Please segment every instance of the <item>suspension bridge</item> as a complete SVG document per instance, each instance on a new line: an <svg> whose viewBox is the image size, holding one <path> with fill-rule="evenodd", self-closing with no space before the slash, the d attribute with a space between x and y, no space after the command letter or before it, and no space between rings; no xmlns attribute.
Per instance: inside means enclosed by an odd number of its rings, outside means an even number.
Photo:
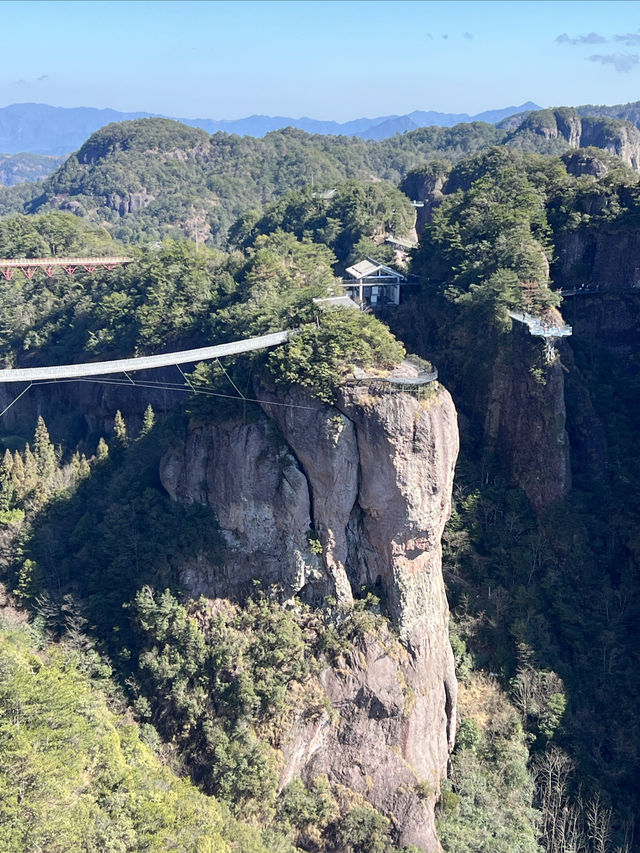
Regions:
<svg viewBox="0 0 640 853"><path fill-rule="evenodd" d="M225 356L240 354L281 345L289 340L291 331L278 332L213 346L161 354L98 362L0 370L0 383L29 383L0 413L0 418L33 386L55 382L90 381L108 384L121 384L147 388L157 388L174 391L187 391L228 398L233 395L222 394L207 386L195 384L183 372L180 365L218 359ZM180 384L168 382L134 381L130 375L135 372L172 366L177 367L184 382ZM237 387L227 372L222 368L238 395L237 399L250 400ZM126 379L104 379L112 374L123 374Z"/></svg>
<svg viewBox="0 0 640 853"><path fill-rule="evenodd" d="M286 343L294 332L289 329L217 345L148 356L136 356L128 358L36 367L0 369L0 384L26 383L26 387L0 412L0 418L33 386L61 382L85 381L178 391L188 391L222 397L230 397L200 383L196 383L184 374L180 365L209 361L277 346ZM80 267L92 272L99 267L112 269L119 265L131 263L134 259L122 256L78 257L0 259L0 271L8 281L17 269L30 279L40 269L50 277L59 268L71 276ZM414 389L437 380L437 371L418 370L408 362L402 362L397 375L389 376L382 380L388 387L400 390ZM165 367L177 367L184 382L154 381L149 380L135 381L130 374ZM344 297L313 300L317 303L327 303L333 308L358 307ZM248 401L219 362L220 366L239 396L233 398ZM356 368L354 372L356 378L361 378ZM118 374L122 377L106 379Z"/></svg>

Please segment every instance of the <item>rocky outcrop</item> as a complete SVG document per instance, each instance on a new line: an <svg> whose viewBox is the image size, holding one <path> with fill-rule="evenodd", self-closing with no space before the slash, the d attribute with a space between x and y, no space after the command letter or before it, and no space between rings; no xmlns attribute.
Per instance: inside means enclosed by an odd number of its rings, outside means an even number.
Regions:
<svg viewBox="0 0 640 853"><path fill-rule="evenodd" d="M530 113L522 123L505 138L505 145L527 148L527 139L538 137L571 149L593 146L615 155L636 171L640 170L640 131L630 122L593 116L581 117L574 108L559 108L554 110L543 110Z"/></svg>
<svg viewBox="0 0 640 853"><path fill-rule="evenodd" d="M440 536L449 513L453 472L458 446L455 411L448 393L442 389L425 404L409 395L382 393L375 397L368 386L343 387L334 408L316 403L306 411L300 407L309 400L293 390L282 400L264 387L257 388L264 409L278 424L307 477L312 494L313 522L324 549L323 556L328 574L336 579L336 594L340 601L346 573L349 583L357 589L363 584L381 585L386 593L389 607L403 637L409 641L421 631L427 601L433 601L433 590L428 588L432 570L440 572Z"/></svg>
<svg viewBox="0 0 640 853"><path fill-rule="evenodd" d="M193 594L228 595L257 579L283 586L285 598L295 593L317 605L330 594L341 608L348 607L363 584L377 585L384 594L400 640L367 634L339 667L327 667L320 680L332 711L311 722L299 717L285 740L282 784L299 775L308 779L325 772L333 783L349 786L394 820L399 842L437 851L433 808L455 734L456 683L448 632L448 609L442 580L440 538L448 516L458 441L455 409L447 392L440 388L422 402L409 395L383 393L361 384L343 388L334 407L323 404L296 390L282 396L260 383L255 391L269 420L247 425L191 423L183 442L165 455L161 467L161 480L174 499L208 504L215 510L230 551L222 566L214 567L206 561L185 568L184 579Z"/></svg>
<svg viewBox="0 0 640 853"><path fill-rule="evenodd" d="M137 192L132 192L124 194L112 193L107 196L106 201L106 205L121 216L136 212L141 210L154 200L155 196L143 189Z"/></svg>
<svg viewBox="0 0 640 853"><path fill-rule="evenodd" d="M309 783L320 774L325 774L333 784L342 785L363 796L376 808L392 818L400 845L413 845L430 853L440 850L433 823L433 811L440 780L444 774L447 750L442 737L454 712L455 682L447 682L445 701L440 701L441 685L437 685L437 701L430 693L435 681L428 657L411 655L384 631L380 636L367 635L336 666L326 669L321 677L322 686L332 708L338 713L334 719L327 714L311 722L299 717L284 744L284 768L280 779L282 786L299 776Z"/></svg>
<svg viewBox="0 0 640 853"><path fill-rule="evenodd" d="M317 559L309 549L309 531L310 513L307 481L271 424L263 421L257 424L195 424L189 429L184 445L167 453L161 460L160 477L171 497L186 503L209 505L215 512L228 549L228 556L221 564L202 555L195 564L183 567L182 582L194 598L202 594L212 597L233 598L250 590L253 579L259 577L266 585L277 585L283 589L284 597L288 598L306 586L309 572L317 574Z"/></svg>

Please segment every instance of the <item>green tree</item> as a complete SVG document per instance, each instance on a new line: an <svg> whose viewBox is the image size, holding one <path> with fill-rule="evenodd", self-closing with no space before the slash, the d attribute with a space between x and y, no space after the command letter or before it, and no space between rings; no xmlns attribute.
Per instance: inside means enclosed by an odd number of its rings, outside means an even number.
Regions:
<svg viewBox="0 0 640 853"><path fill-rule="evenodd" d="M143 420L141 432L141 437L147 435L154 427L156 418L151 403L146 408L143 416Z"/></svg>
<svg viewBox="0 0 640 853"><path fill-rule="evenodd" d="M14 591L14 595L23 603L32 601L43 591L44 579L39 565L34 561L30 559L25 559L18 572L17 581L17 585Z"/></svg>
<svg viewBox="0 0 640 853"><path fill-rule="evenodd" d="M113 430L114 440L116 447L122 450L128 445L128 438L126 424L123 416L120 410L117 410L114 419L114 426Z"/></svg>
<svg viewBox="0 0 640 853"><path fill-rule="evenodd" d="M50 440L50 436L43 417L39 414L34 436L33 449L38 477L46 483L51 481L58 467L55 449Z"/></svg>
<svg viewBox="0 0 640 853"><path fill-rule="evenodd" d="M100 437L97 447L96 454L96 460L99 462L104 462L108 458L109 454L109 448L104 438Z"/></svg>
<svg viewBox="0 0 640 853"><path fill-rule="evenodd" d="M12 480L12 475L14 464L11 452L7 449L4 454L4 456L0 462L0 512L5 512L11 508L15 489Z"/></svg>

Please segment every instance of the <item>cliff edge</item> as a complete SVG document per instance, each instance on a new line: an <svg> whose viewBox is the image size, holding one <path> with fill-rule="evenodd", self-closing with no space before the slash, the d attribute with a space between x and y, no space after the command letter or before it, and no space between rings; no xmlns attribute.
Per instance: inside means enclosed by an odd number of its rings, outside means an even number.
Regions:
<svg viewBox="0 0 640 853"><path fill-rule="evenodd" d="M254 578L282 587L284 600L297 596L315 606L335 601L336 619L365 585L379 588L385 599L394 630L361 636L353 650L321 673L320 682L327 700L327 712L310 720L301 715L293 721L282 746L281 786L299 776L308 782L320 774L362 796L392 820L399 843L438 851L433 811L455 734L457 684L448 633L448 610L442 577L440 537L449 514L454 467L458 450L457 416L449 394L438 386L425 401L404 393L388 393L362 383L343 387L334 406L324 404L295 389L282 395L260 383L255 390L267 417L252 424L191 422L184 437L161 461L161 482L174 499L208 504L215 510L229 551L222 565L214 565L204 554L200 563L185 567L183 580L192 593L222 598L249 588Z"/></svg>

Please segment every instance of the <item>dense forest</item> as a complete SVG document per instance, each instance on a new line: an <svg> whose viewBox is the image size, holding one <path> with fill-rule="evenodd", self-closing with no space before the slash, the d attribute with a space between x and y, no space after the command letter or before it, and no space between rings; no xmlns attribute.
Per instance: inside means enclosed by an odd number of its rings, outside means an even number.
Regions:
<svg viewBox="0 0 640 853"><path fill-rule="evenodd" d="M282 592L262 585L225 599L189 596L182 582L184 565L221 561L227 543L209 506L171 501L158 475L161 458L190 424L258 423L265 417L253 400L256 377L283 395L295 388L328 406L356 367L386 372L402 361L407 350L435 363L458 408L462 441L443 561L460 698L458 732L447 779L435 794L424 779L417 783L422 799L436 796L439 840L447 853L608 853L638 849L638 611L637 301L633 249L640 211L637 174L612 153L592 147L567 152L558 138L541 154L536 126L560 120L535 114L503 145L505 131L488 125L428 128L378 143L285 130L259 140L208 134L162 119L111 125L95 134L30 196L23 186L0 198L0 253L5 258L128 252L135 262L112 271L0 280L0 349L4 368L162 352L288 328L297 332L284 347L190 370L190 395L163 397L153 390L109 388L91 416L79 412L72 392L15 405L0 434L0 548L4 594L0 688L0 729L4 760L0 780L0 821L7 850L305 850L314 853L411 850L398 842L398 819L325 776L279 784L284 733L297 712L310 721L327 711L322 678L362 656L367 637L374 637L400 660L404 652L380 588L362 588L348 614L298 601L282 606ZM383 238L411 233L415 223L411 198L424 200L418 246L404 262L419 286L395 312L321 311L312 300L341 293L336 276L365 255L395 264ZM550 352L511 316L516 312L574 325L573 337ZM607 280L599 257L625 257ZM618 320L600 333L603 303ZM309 530L309 548L323 551L316 531Z"/></svg>
<svg viewBox="0 0 640 853"><path fill-rule="evenodd" d="M474 152L498 144L532 152L560 154L577 145L595 145L623 157L637 167L640 163L640 132L629 122L603 117L581 118L574 109L531 112L520 126L508 129L476 121L451 127L425 127L381 141L367 141L353 137L314 135L292 128L270 132L262 139L217 133L211 137L203 130L166 119L144 119L110 124L97 131L49 177L40 184L21 184L0 190L0 213L35 213L55 209L67 210L109 230L115 238L129 243L183 236L223 248L229 230L237 218L291 191L300 190L310 184L318 190L329 190L345 180L387 181L395 185L412 169L430 160L441 159L454 163Z"/></svg>

